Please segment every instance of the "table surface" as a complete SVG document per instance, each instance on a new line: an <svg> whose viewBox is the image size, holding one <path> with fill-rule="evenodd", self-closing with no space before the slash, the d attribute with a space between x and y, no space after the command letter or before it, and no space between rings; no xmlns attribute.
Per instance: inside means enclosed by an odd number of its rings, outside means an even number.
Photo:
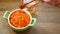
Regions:
<svg viewBox="0 0 60 34"><path fill-rule="evenodd" d="M0 34L60 34L60 8L48 5L44 3L40 3L36 8L37 8L37 12L33 14L32 15L32 16L37 18L37 22L35 26L29 30L24 32L18 32L20 33L15 32L8 26L8 22L3 19L2 17L5 11L7 10L11 10L11 11L18 8L18 6L19 2L0 2Z"/></svg>

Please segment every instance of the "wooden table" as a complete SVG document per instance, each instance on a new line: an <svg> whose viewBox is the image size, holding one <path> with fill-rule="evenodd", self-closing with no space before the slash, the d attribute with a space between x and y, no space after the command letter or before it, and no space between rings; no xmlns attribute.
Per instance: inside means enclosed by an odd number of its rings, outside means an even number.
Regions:
<svg viewBox="0 0 60 34"><path fill-rule="evenodd" d="M40 3L37 7L38 10L36 14L33 14L34 18L35 17L37 18L37 22L35 26L36 27L34 27L29 30L25 32L20 33L22 32L18 33L13 31L8 25L7 21L6 21L2 18L3 14L6 10L11 10L11 11L18 8L18 3L20 2L0 2L0 34L60 34L60 8L54 7L46 4ZM35 16L34 16L34 15L35 15Z"/></svg>

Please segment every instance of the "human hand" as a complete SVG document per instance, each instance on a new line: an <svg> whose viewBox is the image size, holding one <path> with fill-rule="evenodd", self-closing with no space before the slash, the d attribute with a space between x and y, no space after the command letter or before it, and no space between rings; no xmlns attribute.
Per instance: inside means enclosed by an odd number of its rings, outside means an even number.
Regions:
<svg viewBox="0 0 60 34"><path fill-rule="evenodd" d="M40 0L48 4L53 5L59 7L60 7L60 0Z"/></svg>

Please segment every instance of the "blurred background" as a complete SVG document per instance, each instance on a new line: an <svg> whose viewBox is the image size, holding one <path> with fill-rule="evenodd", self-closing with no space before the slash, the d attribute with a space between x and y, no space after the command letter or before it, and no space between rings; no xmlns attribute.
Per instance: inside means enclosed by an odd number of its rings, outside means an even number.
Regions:
<svg viewBox="0 0 60 34"><path fill-rule="evenodd" d="M12 11L13 10L19 8L18 5L20 2L20 0L0 0L0 34L60 34L60 8L58 7L54 7L56 6L49 5L45 3L40 2L36 8L37 12L36 14L32 14L32 16L37 18L37 22L35 26L36 27L34 27L31 29L27 31L22 33L18 33L14 32L11 28L9 28L7 21L4 20L3 17L2 17L5 11L8 10Z"/></svg>
<svg viewBox="0 0 60 34"><path fill-rule="evenodd" d="M18 8L19 0L0 0L0 8L1 10L5 9L3 10L9 9L13 9L15 8L13 7Z"/></svg>

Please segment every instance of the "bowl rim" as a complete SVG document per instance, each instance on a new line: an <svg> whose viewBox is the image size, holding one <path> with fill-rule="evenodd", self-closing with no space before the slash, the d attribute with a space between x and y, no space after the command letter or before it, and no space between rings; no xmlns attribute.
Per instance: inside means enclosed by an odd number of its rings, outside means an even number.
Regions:
<svg viewBox="0 0 60 34"><path fill-rule="evenodd" d="M8 24L12 27L16 29L23 29L28 27L28 25L29 27L32 21L32 17L30 13L25 9L16 9L11 12L10 13L8 17ZM16 11L18 10L22 10L27 13L30 17L30 22L27 26L20 28L14 27L10 22L10 18L11 14L15 12Z"/></svg>

